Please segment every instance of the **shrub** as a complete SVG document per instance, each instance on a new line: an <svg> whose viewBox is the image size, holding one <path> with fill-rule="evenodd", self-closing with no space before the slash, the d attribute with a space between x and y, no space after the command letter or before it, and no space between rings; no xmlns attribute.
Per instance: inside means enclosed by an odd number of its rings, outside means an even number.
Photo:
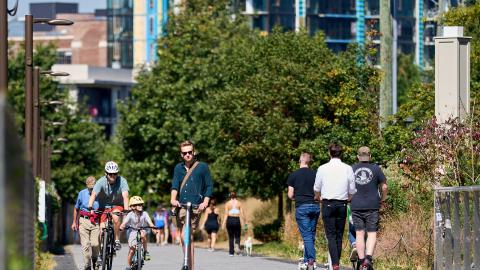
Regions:
<svg viewBox="0 0 480 270"><path fill-rule="evenodd" d="M264 242L277 241L281 239L281 231L282 221L277 219L277 220L272 221L274 222L268 224L258 225L253 228L254 238Z"/></svg>

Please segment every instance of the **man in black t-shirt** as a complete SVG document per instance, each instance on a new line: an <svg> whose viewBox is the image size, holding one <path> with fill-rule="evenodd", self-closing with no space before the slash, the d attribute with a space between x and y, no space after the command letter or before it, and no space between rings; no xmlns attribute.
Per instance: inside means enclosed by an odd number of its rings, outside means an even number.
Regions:
<svg viewBox="0 0 480 270"><path fill-rule="evenodd" d="M316 258L315 245L316 228L320 212L320 207L318 203L314 201L314 194L313 185L314 187L316 173L308 167L312 159L310 153L302 153L299 160L300 168L289 175L287 182L288 186L288 197L293 200L295 200L296 210L295 214L300 233L304 242L304 260L299 264L299 269L314 269L314 263Z"/></svg>
<svg viewBox="0 0 480 270"><path fill-rule="evenodd" d="M357 269L363 270L372 269L373 260L372 257L376 242L376 236L379 226L379 208L384 204L387 197L387 188L386 179L381 169L378 165L370 163L371 156L369 147L363 146L358 149L357 157L360 162L352 166L354 172L357 192L353 196L351 202L351 207L353 223L356 231L356 245L359 261ZM365 245L365 231L367 234L367 240Z"/></svg>

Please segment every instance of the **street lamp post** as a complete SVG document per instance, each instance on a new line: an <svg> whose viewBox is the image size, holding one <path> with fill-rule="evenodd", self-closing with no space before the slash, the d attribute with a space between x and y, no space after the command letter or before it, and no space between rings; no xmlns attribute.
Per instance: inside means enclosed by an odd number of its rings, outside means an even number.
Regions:
<svg viewBox="0 0 480 270"><path fill-rule="evenodd" d="M43 140L42 135L43 130L41 127L41 106L42 102L40 100L40 75L61 76L69 76L70 74L65 72L41 71L39 67L35 67L33 74L33 103L34 107L33 112L33 157L32 161L33 169L34 176L38 176L43 178L45 176L41 174L43 168L42 161L44 156L42 150L42 144ZM63 103L62 101L46 101L45 104L52 105L62 105Z"/></svg>
<svg viewBox="0 0 480 270"><path fill-rule="evenodd" d="M7 0L0 0L0 94L6 94L8 86L8 39L7 12L8 14Z"/></svg>
<svg viewBox="0 0 480 270"><path fill-rule="evenodd" d="M25 32L24 36L25 40L25 136L28 159L32 162L33 166L34 175L37 176L39 171L38 160L34 160L34 151L36 151L34 146L36 138L34 134L35 127L34 118L36 117L34 114L34 100L33 63L33 23L42 23L55 26L64 25L72 25L73 21L62 19L34 18L32 15L25 15Z"/></svg>

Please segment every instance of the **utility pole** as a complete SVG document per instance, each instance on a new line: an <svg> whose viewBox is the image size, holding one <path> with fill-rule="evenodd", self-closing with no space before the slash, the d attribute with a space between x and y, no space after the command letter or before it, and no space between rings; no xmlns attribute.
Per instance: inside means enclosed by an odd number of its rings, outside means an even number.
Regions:
<svg viewBox="0 0 480 270"><path fill-rule="evenodd" d="M384 73L380 85L380 103L379 107L380 115L380 127L384 128L385 124L386 118L393 113L392 106L393 102L392 95L392 65L391 67L392 59L392 26L391 5L390 0L380 0L380 22L381 42L380 46L381 66Z"/></svg>
<svg viewBox="0 0 480 270"><path fill-rule="evenodd" d="M0 94L4 96L7 92L8 84L8 29L7 25L8 21L7 17L8 15L7 0L0 0Z"/></svg>
<svg viewBox="0 0 480 270"><path fill-rule="evenodd" d="M33 162L33 95L33 15L25 15L25 32L24 36L25 42L25 132L25 140L26 150L29 162Z"/></svg>

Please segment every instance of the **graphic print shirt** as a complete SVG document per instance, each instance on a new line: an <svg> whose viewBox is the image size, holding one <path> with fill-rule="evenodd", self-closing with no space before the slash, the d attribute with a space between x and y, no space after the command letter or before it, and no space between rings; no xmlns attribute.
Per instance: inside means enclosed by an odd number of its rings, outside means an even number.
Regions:
<svg viewBox="0 0 480 270"><path fill-rule="evenodd" d="M353 195L351 203L351 210L374 210L380 208L380 195L378 187L379 184L385 182L386 180L385 176L379 166L375 164L365 162L361 162L353 165L352 167L354 172L356 188L357 192Z"/></svg>

